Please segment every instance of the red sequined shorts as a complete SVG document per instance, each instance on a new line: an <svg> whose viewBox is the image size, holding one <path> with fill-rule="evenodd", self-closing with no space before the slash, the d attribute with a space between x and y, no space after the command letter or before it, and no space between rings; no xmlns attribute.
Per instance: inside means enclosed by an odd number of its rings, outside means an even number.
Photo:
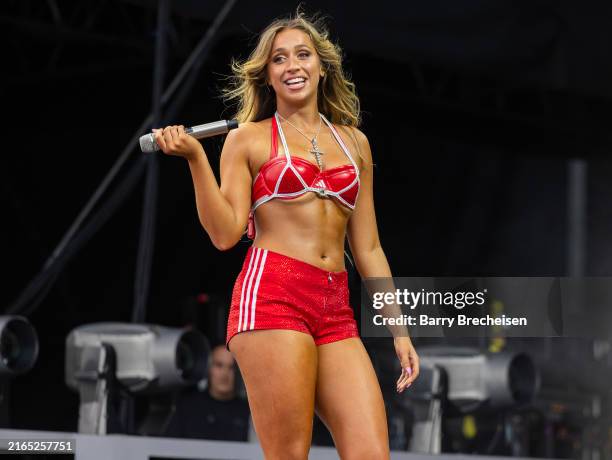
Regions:
<svg viewBox="0 0 612 460"><path fill-rule="evenodd" d="M359 336L357 325L349 302L348 275L346 271L330 272L307 263L269 250L251 246L248 251L241 271L234 286L227 327L226 347L229 351L229 342L235 334L245 331L263 329L289 329L311 334L317 346L347 338Z"/></svg>

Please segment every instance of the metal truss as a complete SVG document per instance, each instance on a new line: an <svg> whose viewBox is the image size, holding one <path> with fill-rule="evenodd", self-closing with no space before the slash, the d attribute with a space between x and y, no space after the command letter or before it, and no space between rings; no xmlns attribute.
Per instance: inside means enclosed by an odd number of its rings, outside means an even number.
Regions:
<svg viewBox="0 0 612 460"><path fill-rule="evenodd" d="M139 5L118 0L4 0L0 6L0 23L5 39L5 61L12 64L4 66L4 77L11 80L30 84L34 82L52 78L151 65L156 31L156 6L154 2ZM169 18L167 34L169 55L179 59L187 57L209 24L203 20L174 14Z"/></svg>

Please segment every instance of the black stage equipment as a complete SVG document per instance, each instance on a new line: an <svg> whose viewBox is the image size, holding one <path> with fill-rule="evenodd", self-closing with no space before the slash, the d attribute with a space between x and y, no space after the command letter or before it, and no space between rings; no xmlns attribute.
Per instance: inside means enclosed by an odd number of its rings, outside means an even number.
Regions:
<svg viewBox="0 0 612 460"><path fill-rule="evenodd" d="M66 340L65 380L68 386L80 393L79 433L104 434L111 432L124 432L126 428L121 425L123 403L134 393L158 393L197 382L206 375L210 348L207 340L199 331L170 328L152 325L117 323L98 323L81 326L71 331Z"/></svg>
<svg viewBox="0 0 612 460"><path fill-rule="evenodd" d="M442 421L445 409L463 413L504 409L531 402L539 387L539 376L533 361L527 354L506 352L494 353L483 353L475 349L458 347L419 347L421 374L404 398L406 406L415 412L415 420L410 450L419 452L440 453L442 449Z"/></svg>

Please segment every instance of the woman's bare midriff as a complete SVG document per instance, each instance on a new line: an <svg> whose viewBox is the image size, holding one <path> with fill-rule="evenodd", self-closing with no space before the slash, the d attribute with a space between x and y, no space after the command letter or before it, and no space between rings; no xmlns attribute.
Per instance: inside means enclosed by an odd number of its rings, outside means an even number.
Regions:
<svg viewBox="0 0 612 460"><path fill-rule="evenodd" d="M335 272L345 270L344 259L344 245L347 223L351 212L330 198L321 198L311 191L302 196L289 200L276 199L262 205L256 210L256 237L254 241L255 246L271 250L305 262L325 270Z"/></svg>

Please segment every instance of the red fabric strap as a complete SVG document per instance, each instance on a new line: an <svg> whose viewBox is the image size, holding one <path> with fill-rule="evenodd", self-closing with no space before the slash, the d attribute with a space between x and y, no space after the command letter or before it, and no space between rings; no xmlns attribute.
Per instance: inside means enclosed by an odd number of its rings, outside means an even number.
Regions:
<svg viewBox="0 0 612 460"><path fill-rule="evenodd" d="M271 120L272 120L271 147L270 155L270 159L274 159L277 155L278 147L278 129L276 121L276 117L273 116Z"/></svg>

